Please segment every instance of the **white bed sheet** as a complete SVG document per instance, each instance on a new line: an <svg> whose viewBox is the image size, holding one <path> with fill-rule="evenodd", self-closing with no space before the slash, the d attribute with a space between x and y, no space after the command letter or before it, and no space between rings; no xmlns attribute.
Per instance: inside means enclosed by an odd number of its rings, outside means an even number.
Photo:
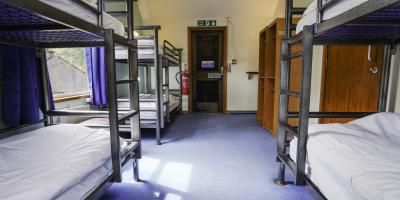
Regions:
<svg viewBox="0 0 400 200"><path fill-rule="evenodd" d="M169 101L170 111L171 111L178 107L180 103L179 99L180 98L174 95L169 95ZM156 102L145 102L141 101L140 104L140 109L142 110L146 109L147 110L155 110L157 109L156 104ZM154 111L140 111L140 119L152 119L156 118L156 112ZM155 94L140 94L140 99L155 99ZM127 107L129 106L127 102L121 102L120 101L119 106L123 107ZM164 116L166 111L166 106L164 106ZM164 94L164 98L165 100L165 96Z"/></svg>
<svg viewBox="0 0 400 200"><path fill-rule="evenodd" d="M95 170L91 173L79 183L73 186L65 192L56 198L56 200L73 200L84 199L94 190L93 186L95 186L99 185L106 179L108 175L112 173L112 169L109 168L105 166L101 166Z"/></svg>
<svg viewBox="0 0 400 200"><path fill-rule="evenodd" d="M369 0L340 0L340 1L331 7L326 9L324 12L323 20L325 20L330 19L343 13ZM307 8L303 15L303 17L298 23L296 28L296 32L297 34L303 31L304 26L308 25L312 25L316 23L316 16L317 0L314 0ZM330 0L328 0L323 1L326 2Z"/></svg>
<svg viewBox="0 0 400 200"><path fill-rule="evenodd" d="M53 199L61 195L73 186L77 185L96 169L106 164L110 157L110 141L108 132L104 130L87 128L81 125L56 125L14 136L0 141L0 199L11 199L15 200L36 199Z"/></svg>
<svg viewBox="0 0 400 200"><path fill-rule="evenodd" d="M105 164L96 169L87 176L79 183L75 185L70 188L65 192L56 198L56 200L59 200L84 199L95 189L94 186L97 186L104 182L107 177L112 173L112 163L111 156L110 156ZM125 141L121 139L121 153L124 154L130 149L127 148L128 144Z"/></svg>
<svg viewBox="0 0 400 200"><path fill-rule="evenodd" d="M97 25L97 16L96 14L91 12L86 8L71 0L39 0L39 1L70 14L80 18L84 20L93 24ZM103 18L103 22L104 28L109 29L113 29L115 33L121 36L125 36L125 29L123 24L117 19L106 13L104 13ZM83 0L93 7L97 9L97 5L92 1L88 0Z"/></svg>
<svg viewBox="0 0 400 200"><path fill-rule="evenodd" d="M79 124L86 125L97 125L101 124L104 125L108 125L108 119L106 118L93 118L89 119L82 122ZM156 117L156 111L140 111L140 119L145 120L154 120ZM180 102L179 101L179 97L178 97L174 95L170 95L169 99L170 111L171 111L175 109L179 106ZM151 110L151 109L156 110L156 103L154 102L140 102L140 109L144 109ZM140 98L143 99L155 99L155 95L153 94L140 94ZM118 105L120 107L129 107L129 102L119 102ZM164 116L166 113L166 106L164 106Z"/></svg>
<svg viewBox="0 0 400 200"><path fill-rule="evenodd" d="M138 59L154 59L154 49L138 49ZM121 47L117 47L115 51L115 55L116 59L123 60L129 59L128 58L128 50L125 48ZM154 45L154 40L142 39L138 39L137 42L139 47L142 46L150 46ZM162 53L162 48L160 45L159 49L159 53Z"/></svg>
<svg viewBox="0 0 400 200"><path fill-rule="evenodd" d="M400 114L388 113L380 113L345 124L321 124L311 125L309 129L309 138L307 144L307 173L310 178L328 199L353 200L388 200L397 199L400 195ZM290 150L290 156L294 161L296 158L296 140L292 140Z"/></svg>

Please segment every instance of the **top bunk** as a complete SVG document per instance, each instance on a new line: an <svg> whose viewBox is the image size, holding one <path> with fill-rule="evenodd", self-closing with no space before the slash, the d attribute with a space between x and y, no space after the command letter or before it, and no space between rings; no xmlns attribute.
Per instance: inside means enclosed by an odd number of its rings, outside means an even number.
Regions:
<svg viewBox="0 0 400 200"><path fill-rule="evenodd" d="M116 19L104 12L103 0L99 0L97 4L90 0L32 0L28 1L24 0L0 0L0 41L1 43L31 47L44 48L58 48L77 47L104 46L105 38L104 29L113 29L113 42L127 47L135 47L134 43L130 42L125 36L125 28L123 24ZM129 32L128 37L133 34Z"/></svg>
<svg viewBox="0 0 400 200"><path fill-rule="evenodd" d="M313 26L314 30L314 43L318 44L341 43L368 44L396 44L400 42L400 0L314 0L307 8L303 14L303 18L298 23L296 29L297 37L302 37L304 26ZM289 8L288 14L297 14L298 10L295 8ZM287 1L291 3L292 0Z"/></svg>
<svg viewBox="0 0 400 200"><path fill-rule="evenodd" d="M181 62L182 54L182 49L175 47L170 41L164 40L161 46L159 43L158 31L162 28L156 25L154 26L135 26L134 29L136 31L150 31L152 32L145 35L137 36L134 37L137 39L138 59L139 66L154 66L154 62L162 62L162 67L179 67ZM116 59L122 62L126 62L128 56L128 52L126 48L122 47L118 47L116 50Z"/></svg>

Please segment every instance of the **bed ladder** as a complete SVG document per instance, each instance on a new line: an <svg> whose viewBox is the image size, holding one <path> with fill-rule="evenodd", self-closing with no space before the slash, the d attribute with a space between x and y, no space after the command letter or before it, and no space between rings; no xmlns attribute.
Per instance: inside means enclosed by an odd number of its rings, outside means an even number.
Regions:
<svg viewBox="0 0 400 200"><path fill-rule="evenodd" d="M274 182L279 185L286 185L285 178L285 167L287 166L295 173L295 185L305 185L305 177L306 146L309 118L310 97L313 44L313 26L308 26L304 27L303 33L292 38L292 32L296 29L296 25L292 23L294 15L301 15L305 10L305 8L297 8L293 7L293 0L286 0L286 7L285 30L285 36L281 44L281 67L280 88L278 134L277 159L279 163L278 177ZM295 59L302 59L302 63L300 91L290 91L290 81L291 61ZM289 114L288 109L289 101L289 97L295 98L299 98L299 112L295 112L298 117L298 127L289 124ZM297 161L293 161L287 153L290 144L289 133L298 139L297 142ZM295 45L299 45L303 47L301 51L293 52L291 47Z"/></svg>
<svg viewBox="0 0 400 200"><path fill-rule="evenodd" d="M114 2L121 2L125 3L127 8L125 14L129 28L126 29L129 42L135 46L135 48L128 48L128 69L129 77L125 80L116 80L115 49L113 35L114 31L110 29L104 29L105 45L105 58L107 74L107 85L109 116L109 125L111 137L112 160L113 168L113 180L120 183L122 179L121 168L130 158L133 159L133 173L135 181L139 181L138 161L141 157L141 143L139 107L139 93L138 72L137 51L137 43L134 37L133 29L134 23L133 7L136 0L105 0L105 3ZM118 115L117 85L129 85L129 97L130 107L128 112L123 115ZM128 120L130 121L130 139L127 146L128 152L123 158L121 154L120 141L120 125L124 123Z"/></svg>

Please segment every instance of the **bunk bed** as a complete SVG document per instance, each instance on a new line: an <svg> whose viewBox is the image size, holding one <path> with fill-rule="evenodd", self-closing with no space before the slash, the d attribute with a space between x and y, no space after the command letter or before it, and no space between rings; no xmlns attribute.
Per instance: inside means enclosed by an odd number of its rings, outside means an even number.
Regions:
<svg viewBox="0 0 400 200"><path fill-rule="evenodd" d="M397 186L398 174L399 129L400 115L386 113L391 57L400 41L400 0L332 0L328 1L316 0L307 8L297 8L293 6L293 0L286 0L286 14L285 37L281 45L281 70L279 120L277 154L277 160L280 164L276 184L285 186L285 168L287 167L295 174L295 185L309 185L315 190L321 199L394 199L399 196L400 190ZM383 113L349 112L310 112L311 81L313 46L326 44L385 44L378 111ZM291 63L292 59L302 59L302 74L300 91L292 91L290 87L290 75ZM309 118L361 118L347 124L321 124L309 125ZM288 105L289 97L300 99L298 112L289 111ZM292 21L294 15L305 15L296 26ZM297 126L289 125L288 120L297 119ZM292 51L294 46L301 46L303 50L296 52Z"/></svg>
<svg viewBox="0 0 400 200"><path fill-rule="evenodd" d="M37 124L27 125L1 130L0 150L2 159L2 177L0 193L0 198L13 199L98 199L112 183L121 181L121 167L133 159L134 180L138 180L138 170L137 161L141 156L140 139L138 93L136 56L137 48L133 35L133 0L127 0L128 16L128 33L126 39L123 26L110 16L103 12L103 0L98 0L96 5L89 1L61 0L52 1L48 0L0 0L0 43L10 45L34 48L40 58L40 71L42 95L40 97L44 104L43 119ZM106 52L108 105L108 111L72 110L55 110L51 104L45 48L70 48L74 47L104 47ZM109 118L109 125L103 129L95 129L81 125L71 124L55 124L52 118L56 116L104 116ZM117 80L115 76L114 45L126 46L129 50L129 80ZM130 92L130 107L124 111L117 110L116 84L129 84ZM121 139L119 128L121 122L130 119L130 139ZM36 130L25 131L28 126Z"/></svg>
<svg viewBox="0 0 400 200"><path fill-rule="evenodd" d="M177 48L165 39L161 48L158 43L158 31L162 28L159 26L136 26L134 30L141 31L152 31L152 34L140 36L136 36L138 48L138 63L139 67L144 69L144 77L140 77L144 84L140 96L140 122L141 128L152 128L156 129L156 142L159 146L161 143L161 131L174 116L182 111L182 94L180 88L174 90L170 88L170 83L169 79L170 75L170 68L173 67L178 68L178 72L176 78L178 83L182 82L180 75L182 71L181 65L182 59L182 49ZM127 63L127 52L126 48L121 47L116 49L116 62ZM105 124L108 122L103 118L92 118L81 123L88 125L96 125ZM123 110L126 109L129 104L129 99L124 99L122 98L118 100L119 109ZM153 78L155 83L154 88L152 82ZM155 73L151 73L153 68ZM128 126L129 122L124 125Z"/></svg>

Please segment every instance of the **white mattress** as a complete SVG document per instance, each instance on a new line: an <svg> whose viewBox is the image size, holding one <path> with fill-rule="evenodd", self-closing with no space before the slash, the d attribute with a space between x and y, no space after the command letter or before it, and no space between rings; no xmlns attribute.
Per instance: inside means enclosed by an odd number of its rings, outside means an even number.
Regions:
<svg viewBox="0 0 400 200"><path fill-rule="evenodd" d="M138 49L138 59L154 59L154 49ZM126 48L122 47L117 47L115 51L115 55L116 59L123 60L129 59L128 58L128 51ZM142 39L138 39L137 42L138 46L153 46L154 44L154 40ZM159 47L159 53L163 52L162 51L162 47Z"/></svg>
<svg viewBox="0 0 400 200"><path fill-rule="evenodd" d="M156 103L154 102L140 102L140 109L145 109L149 110L153 109L155 111L140 111L140 119L143 120L153 120L157 117L156 112ZM90 119L82 122L79 124L86 125L109 125L108 118L92 118ZM179 106L180 102L179 101L179 97L178 97L174 95L170 95L169 99L170 111L174 110L175 109ZM140 94L140 98L143 99L155 99L155 95L153 94ZM119 102L119 107L129 107L129 102ZM164 106L164 117L166 114L166 106ZM165 99L165 94L164 97Z"/></svg>
<svg viewBox="0 0 400 200"><path fill-rule="evenodd" d="M93 24L97 25L97 15L94 13L88 10L87 8L83 7L74 1L72 0L39 0L39 1L70 14L80 18L84 20ZM104 13L103 18L103 22L104 28L109 29L113 29L116 34L123 36L125 35L125 29L123 24L117 19L106 13ZM97 8L97 6L94 2L96 1L86 0L81 0L86 2L95 8Z"/></svg>
<svg viewBox="0 0 400 200"><path fill-rule="evenodd" d="M59 200L84 199L94 190L93 186L100 185L112 172L112 167L105 166L101 166L95 170L86 177L79 183L73 186L65 192L56 198L56 200ZM111 161L109 161L110 163L111 165Z"/></svg>
<svg viewBox="0 0 400 200"><path fill-rule="evenodd" d="M306 167L308 176L328 199L353 200L391 200L400 198L400 114L386 113L380 113L345 124L318 124L309 126L309 136L307 144L307 165ZM290 155L293 160L296 160L297 140L292 140L290 147Z"/></svg>
<svg viewBox="0 0 400 200"><path fill-rule="evenodd" d="M330 19L343 13L369 0L339 0L339 2L335 3L336 4L328 8L324 11L323 20L325 20ZM297 25L296 32L297 34L301 32L306 25L312 25L316 23L316 16L317 0L314 0L307 8L303 15L303 18L299 21ZM324 2L328 2L330 0L324 0Z"/></svg>
<svg viewBox="0 0 400 200"><path fill-rule="evenodd" d="M95 187L93 184L100 177L100 173L106 173L105 169L98 172L94 178L86 179L90 174L103 166L107 166L110 159L110 143L109 134L106 130L88 128L81 125L57 125L40 129L0 140L0 199L11 199L15 200L36 199L53 199L59 197L65 193L75 197L82 196ZM70 190L75 186L80 187L80 189Z"/></svg>

